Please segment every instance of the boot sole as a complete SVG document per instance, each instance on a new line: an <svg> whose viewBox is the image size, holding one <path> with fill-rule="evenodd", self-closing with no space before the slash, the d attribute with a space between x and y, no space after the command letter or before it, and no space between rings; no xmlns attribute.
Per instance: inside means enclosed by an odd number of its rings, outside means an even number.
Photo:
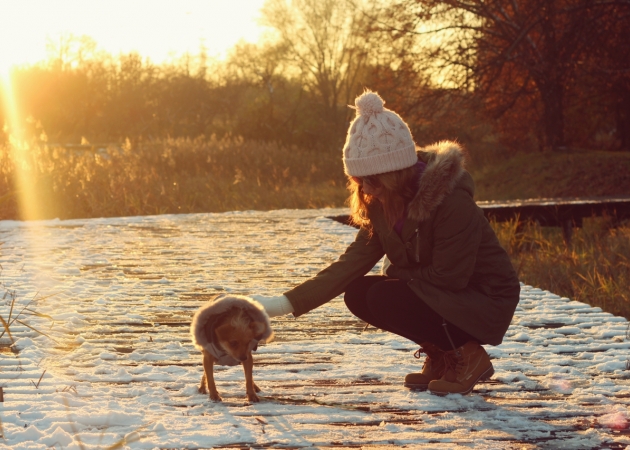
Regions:
<svg viewBox="0 0 630 450"><path fill-rule="evenodd" d="M470 393L478 382L484 381L490 378L494 373L494 369L492 365L487 370L480 375L470 387L470 388L464 391L460 391L454 392L453 391L447 392L432 390L430 390L430 393L440 396L444 396L450 394L457 394L466 395Z"/></svg>

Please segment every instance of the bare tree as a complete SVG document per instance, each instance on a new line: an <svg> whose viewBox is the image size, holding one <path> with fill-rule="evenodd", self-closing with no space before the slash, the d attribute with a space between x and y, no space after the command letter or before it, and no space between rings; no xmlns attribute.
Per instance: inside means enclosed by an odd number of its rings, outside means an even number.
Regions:
<svg viewBox="0 0 630 450"><path fill-rule="evenodd" d="M237 69L239 77L250 83L258 85L265 91L267 98L267 108L269 116L273 122L275 105L275 94L279 84L284 81L282 75L285 71L286 45L281 44L277 45L272 44L260 45L240 42L231 50L228 65L229 66Z"/></svg>
<svg viewBox="0 0 630 450"><path fill-rule="evenodd" d="M584 64L585 56L593 52L600 41L592 39L604 22L612 20L619 7L630 7L629 0L403 0L392 7L388 27L391 32L408 32L424 38L426 54L437 72L442 83L477 92L485 99L495 117L499 117L515 105L521 97L534 93L542 107L538 122L545 148L560 148L566 144L565 129L565 107L567 86Z"/></svg>
<svg viewBox="0 0 630 450"><path fill-rule="evenodd" d="M49 58L49 62L61 70L68 70L82 65L87 61L94 58L97 54L97 45L94 39L86 35L78 36L71 34L62 34L56 39L49 38L46 43L46 50Z"/></svg>
<svg viewBox="0 0 630 450"><path fill-rule="evenodd" d="M268 0L263 8L262 13L264 23L276 31L278 40L286 49L286 54L291 65L288 72L299 76L309 92L317 97L322 107L321 116L326 127L335 135L345 128L349 112L347 106L361 88L359 78L369 59L370 38L368 17L351 3L343 0Z"/></svg>
<svg viewBox="0 0 630 450"><path fill-rule="evenodd" d="M595 76L597 86L601 86L606 94L608 102L612 107L614 119L614 135L618 148L625 150L630 150L630 44L630 9L625 5L614 5L614 13L610 14L599 29L597 35L593 37L599 50L589 57L589 72Z"/></svg>

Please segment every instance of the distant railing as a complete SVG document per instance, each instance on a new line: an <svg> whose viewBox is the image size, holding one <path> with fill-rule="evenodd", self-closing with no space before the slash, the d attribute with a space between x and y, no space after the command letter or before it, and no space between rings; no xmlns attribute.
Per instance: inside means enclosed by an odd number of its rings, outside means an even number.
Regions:
<svg viewBox="0 0 630 450"><path fill-rule="evenodd" d="M532 221L544 226L557 226L562 227L564 240L570 243L574 227L581 227L584 218L599 216L608 216L615 222L630 219L630 197L620 196L616 197L562 198L527 199L523 200L491 201L481 201L476 203L482 209L487 219L502 222L516 220L523 223ZM329 217L347 225L353 226L348 215Z"/></svg>

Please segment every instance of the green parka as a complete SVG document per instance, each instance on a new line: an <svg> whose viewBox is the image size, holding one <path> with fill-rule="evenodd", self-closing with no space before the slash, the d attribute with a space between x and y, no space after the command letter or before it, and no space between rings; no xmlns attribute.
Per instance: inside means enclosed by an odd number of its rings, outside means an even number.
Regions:
<svg viewBox="0 0 630 450"><path fill-rule="evenodd" d="M465 170L462 150L457 143L445 141L418 151L418 156L427 166L419 182L418 192L409 205L401 236L388 228L383 212L378 208L369 215L374 230L360 229L355 240L338 260L312 278L285 293L294 308L294 316L299 316L329 301L342 293L352 281L367 274L385 254L384 270L388 276L405 280L418 297L448 321L480 340L484 344L499 345L510 323L519 300L520 284L509 258L481 210L473 200L474 184L470 174Z"/></svg>

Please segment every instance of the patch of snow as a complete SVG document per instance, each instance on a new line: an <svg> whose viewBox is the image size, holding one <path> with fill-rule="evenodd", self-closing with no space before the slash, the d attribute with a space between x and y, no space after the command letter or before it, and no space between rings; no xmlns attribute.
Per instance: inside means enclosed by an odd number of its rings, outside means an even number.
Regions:
<svg viewBox="0 0 630 450"><path fill-rule="evenodd" d="M261 389L261 403L247 403L242 367L215 367L215 378L224 402L216 404L197 391L203 371L200 353L192 345L189 334L190 319L199 306L218 293L277 295L309 278L339 256L356 235L356 230L326 218L347 213L344 209L246 211L217 214L194 214L31 222L0 221L2 282L16 292L20 304L35 299L31 308L54 319L30 315L25 322L49 336L45 337L16 322L11 329L20 353L0 353L0 383L5 397L0 409L6 447L19 450L55 447L96 449L120 444L125 448L207 448L223 446L331 447L360 445L492 449L520 446L581 449L628 445L627 429L630 388L628 322L601 310L521 283L521 302L502 345L486 348L496 370L491 381L478 384L471 395L436 396L403 388L404 374L420 370L423 361L413 357L417 345L398 336L370 328L351 316L340 297L296 320L291 316L273 318L276 340L259 348L255 355L254 379ZM7 318L10 302L0 302L0 315Z"/></svg>

